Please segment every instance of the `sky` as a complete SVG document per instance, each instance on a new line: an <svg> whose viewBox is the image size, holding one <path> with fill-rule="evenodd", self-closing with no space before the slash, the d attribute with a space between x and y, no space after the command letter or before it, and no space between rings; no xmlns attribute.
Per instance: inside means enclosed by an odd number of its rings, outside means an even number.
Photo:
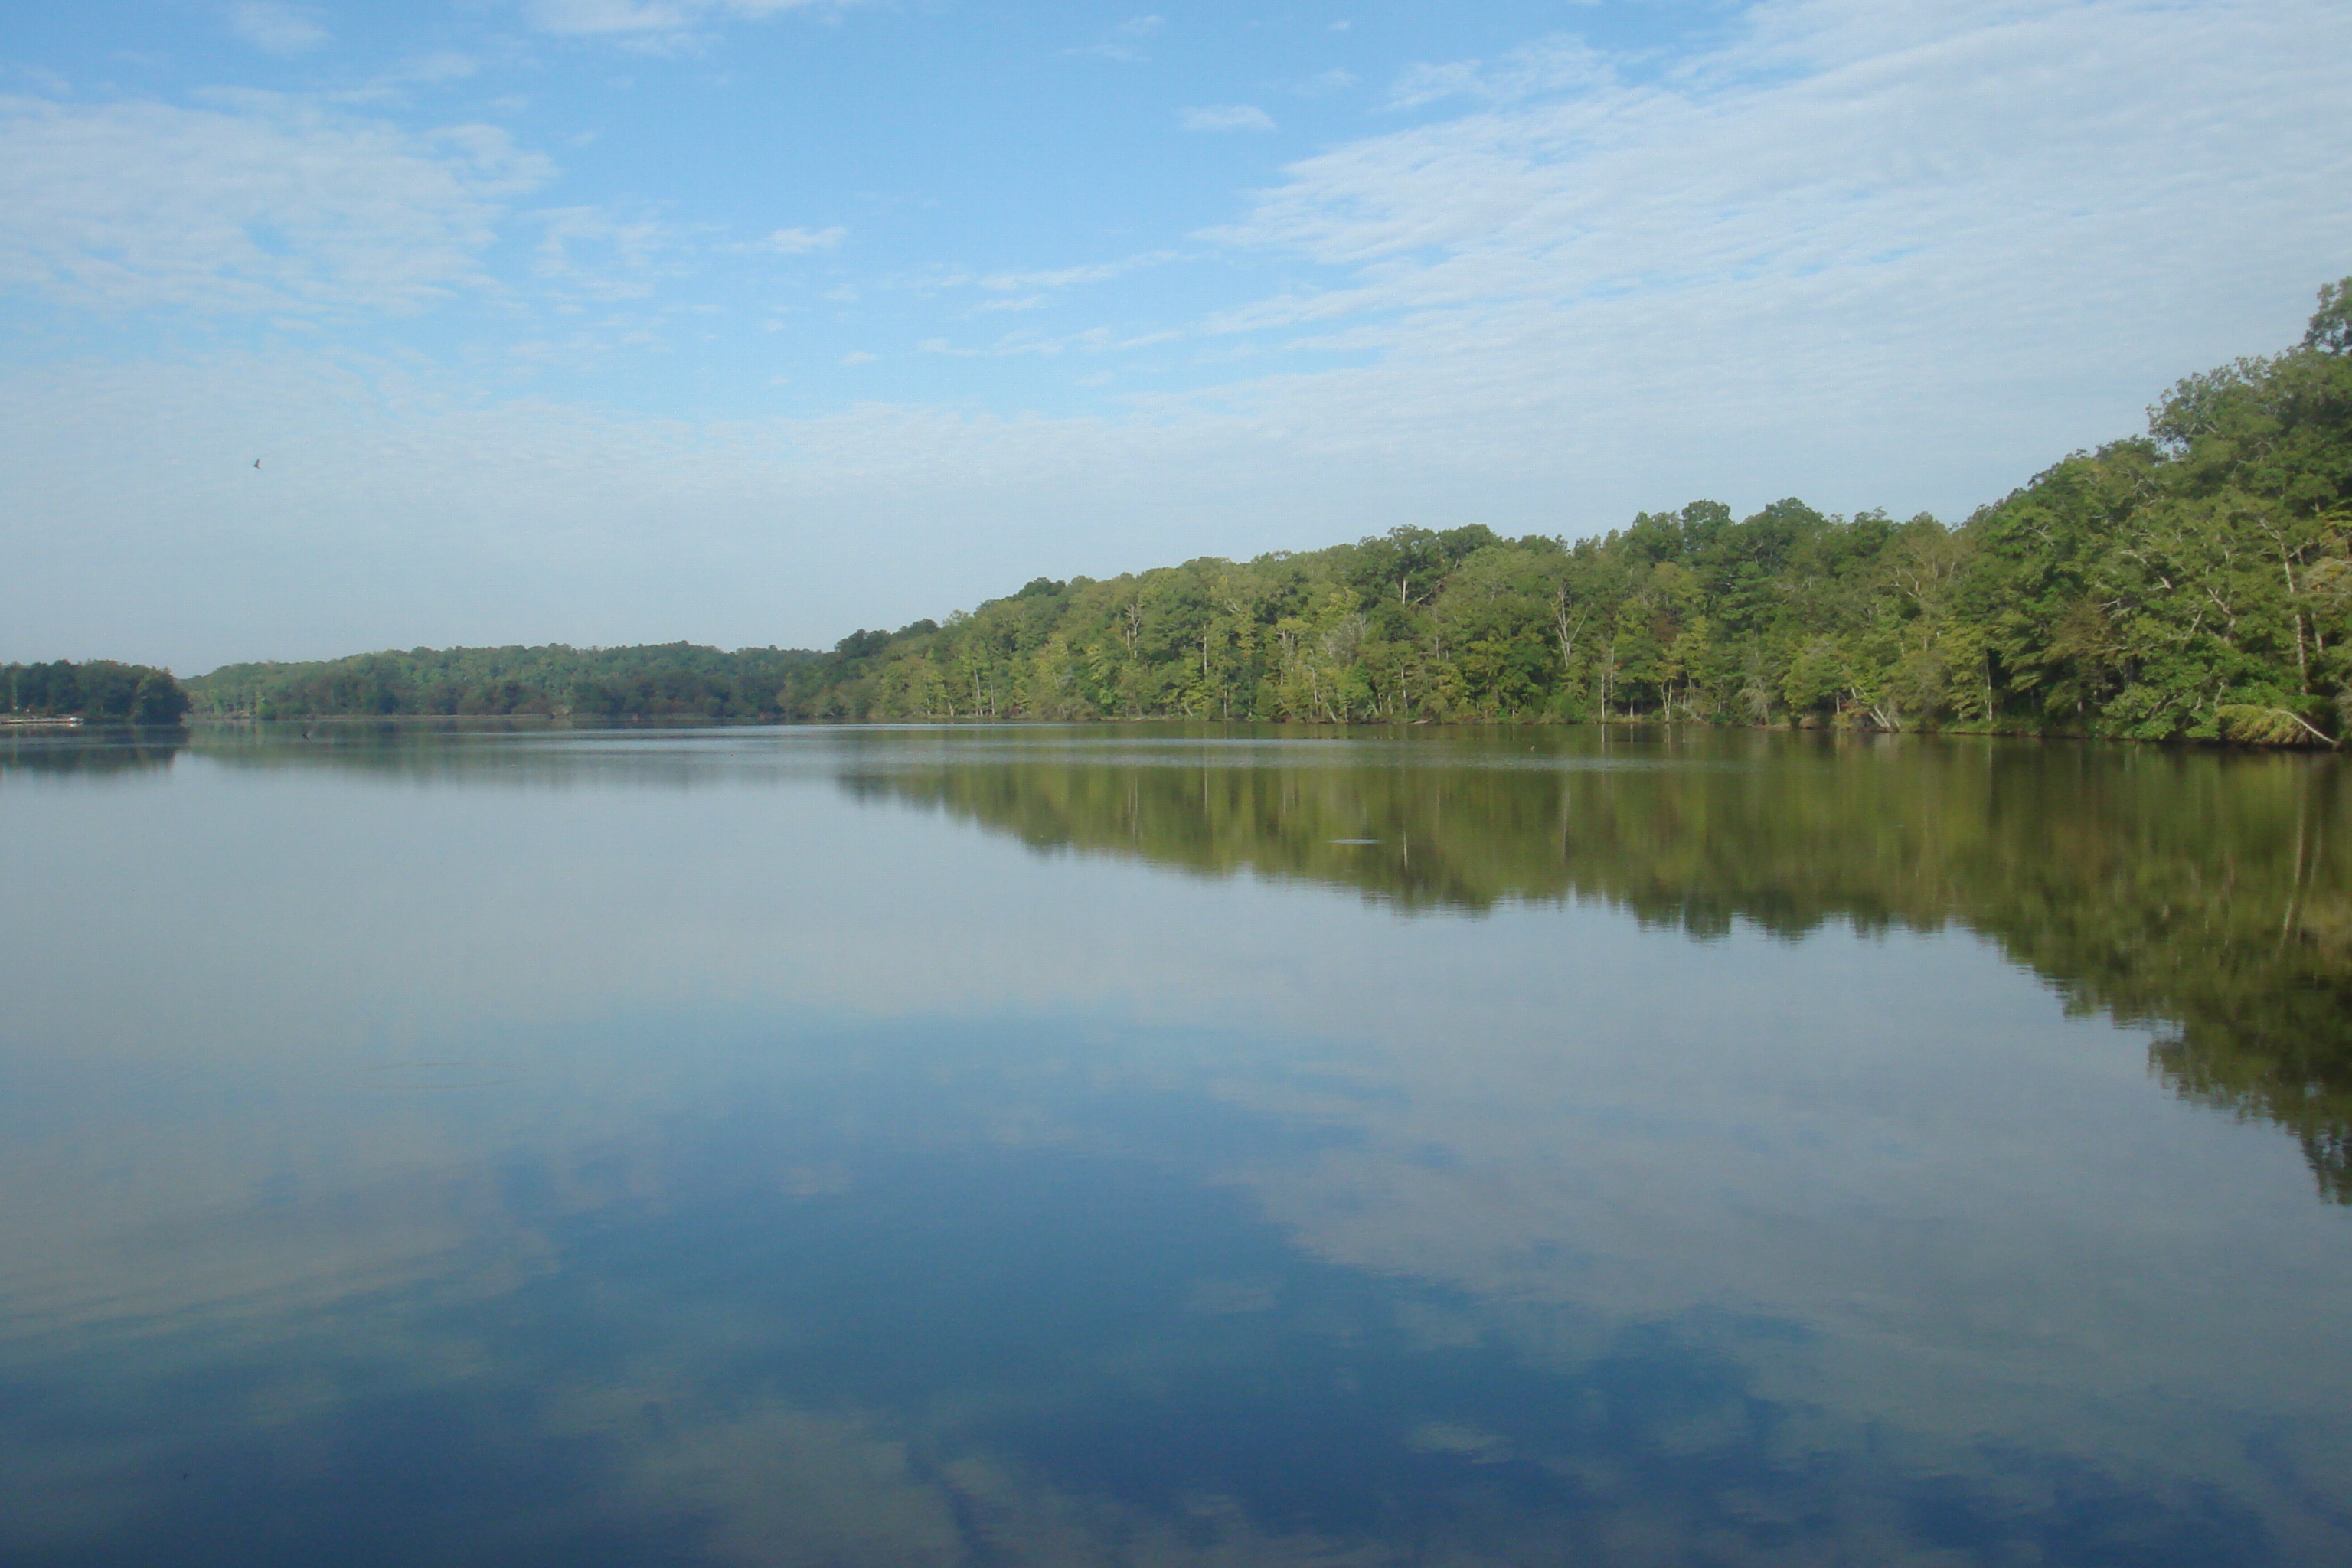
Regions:
<svg viewBox="0 0 2352 1568"><path fill-rule="evenodd" d="M1012 5L958 0L425 0L408 5L0 2L0 658L124 658L197 673L225 662L463 643L811 645L969 606L1030 580L1321 546L1406 524L1584 537L1696 499L1964 518L2067 452L2132 433L2178 377L2296 340L2320 283L2352 272L2352 10L2336 0L1831 0Z"/></svg>

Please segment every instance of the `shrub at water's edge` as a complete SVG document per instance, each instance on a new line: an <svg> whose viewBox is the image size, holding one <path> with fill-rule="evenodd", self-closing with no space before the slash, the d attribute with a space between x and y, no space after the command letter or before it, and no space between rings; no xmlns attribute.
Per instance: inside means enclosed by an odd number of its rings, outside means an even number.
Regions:
<svg viewBox="0 0 2352 1568"><path fill-rule="evenodd" d="M1955 529L1930 517L1826 516L1791 499L1739 520L1714 501L1646 514L1600 540L1503 539L1477 523L1440 531L1409 528L1313 552L1202 560L1104 581L1044 579L940 623L853 634L829 652L699 647L423 649L314 664L230 666L191 683L199 712L274 715L527 713L792 719L1178 717L1349 722L1644 719L1882 729L1974 729L2334 746L2352 721L2352 278L2326 287L2301 344L2184 380L2152 411L2148 434L2069 457Z"/></svg>

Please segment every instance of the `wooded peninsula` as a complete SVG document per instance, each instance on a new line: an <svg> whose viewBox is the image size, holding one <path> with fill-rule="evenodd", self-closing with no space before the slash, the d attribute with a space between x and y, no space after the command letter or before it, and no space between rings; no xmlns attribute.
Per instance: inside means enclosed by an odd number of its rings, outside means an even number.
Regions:
<svg viewBox="0 0 2352 1568"><path fill-rule="evenodd" d="M192 704L188 691L167 669L101 659L80 663L60 660L47 663L12 663L0 666L0 689L6 692L8 720L73 718L147 725L179 724Z"/></svg>
<svg viewBox="0 0 2352 1568"><path fill-rule="evenodd" d="M1788 499L1741 520L1713 500L1640 516L1601 539L1504 538L1477 522L1444 530L1411 527L1311 552L1276 552L1242 563L1212 557L1107 580L1044 578L966 613L845 637L830 652L688 646L415 649L310 663L233 664L185 683L197 717L467 715L766 720L1190 718L1345 723L1644 721L2073 734L2334 747L2352 730L2352 277L2326 286L2301 343L2185 379L2151 409L2147 433L2070 456L1956 527L1931 517L1831 516Z"/></svg>

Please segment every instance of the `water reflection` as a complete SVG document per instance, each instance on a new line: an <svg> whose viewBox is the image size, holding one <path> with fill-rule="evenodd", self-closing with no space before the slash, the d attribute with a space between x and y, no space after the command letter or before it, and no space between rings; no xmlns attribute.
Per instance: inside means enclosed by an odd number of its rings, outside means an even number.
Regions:
<svg viewBox="0 0 2352 1568"><path fill-rule="evenodd" d="M167 768L188 746L188 736L184 729L103 725L42 725L0 726L0 781L12 774L26 779L63 774L81 778L142 773Z"/></svg>
<svg viewBox="0 0 2352 1568"><path fill-rule="evenodd" d="M208 738L141 795L49 787L5 796L3 929L10 1014L0 1122L0 1542L9 1562L759 1563L2305 1562L2352 1546L2340 1307L2352 1277L2340 1210L2311 1204L2284 1139L2165 1099L2142 1079L2147 1038L2087 1016L2201 960L2170 912L2099 908L2143 890L2201 889L2194 918L2252 963L2258 897L2301 889L2263 917L2272 957L2326 983L2326 923L2344 906L2333 773L2009 748L1836 749L1733 738L1401 736L1361 742L1160 732L744 732ZM2196 1029L2189 985L2145 1016Z"/></svg>
<svg viewBox="0 0 2352 1568"><path fill-rule="evenodd" d="M1408 910L1486 910L1504 901L1593 899L1704 939L1743 921L1777 934L1803 935L1836 920L1864 931L1936 931L1953 921L1989 937L2059 988L2072 1006L2166 1030L2151 1055L2169 1083L2197 1100L2274 1121L2297 1136L2324 1195L2352 1204L2352 794L2336 760L1986 741L1851 740L1755 733L1585 731L1492 733L1465 742L1286 749L1246 765L1179 743L1150 756L953 752L844 770L845 788L945 807L1043 849L1071 846L1208 874L1248 873L1347 886Z"/></svg>

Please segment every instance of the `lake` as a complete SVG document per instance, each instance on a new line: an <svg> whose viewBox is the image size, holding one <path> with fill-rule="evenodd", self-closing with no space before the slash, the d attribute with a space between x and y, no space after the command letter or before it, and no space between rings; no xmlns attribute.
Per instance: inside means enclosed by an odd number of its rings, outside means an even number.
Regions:
<svg viewBox="0 0 2352 1568"><path fill-rule="evenodd" d="M585 731L325 727L0 737L0 1560L12 1564L721 1564L2316 1563L2352 1554L2352 785L2334 759L2063 743L1656 730L1328 731L1145 725Z"/></svg>

